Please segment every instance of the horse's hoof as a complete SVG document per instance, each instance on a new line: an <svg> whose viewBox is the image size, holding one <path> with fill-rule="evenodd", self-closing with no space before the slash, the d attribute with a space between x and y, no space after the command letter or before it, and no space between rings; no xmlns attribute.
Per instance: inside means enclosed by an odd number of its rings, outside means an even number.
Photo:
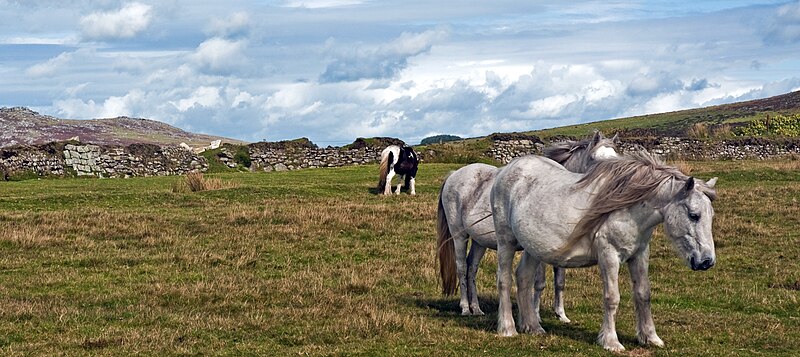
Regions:
<svg viewBox="0 0 800 357"><path fill-rule="evenodd" d="M656 335L654 335L649 337L642 339L644 338L639 338L639 341L641 345L649 345L657 347L664 347L664 342Z"/></svg>
<svg viewBox="0 0 800 357"><path fill-rule="evenodd" d="M472 315L477 316L481 316L485 315L483 311L478 307L473 307L472 310Z"/></svg>
<svg viewBox="0 0 800 357"><path fill-rule="evenodd" d="M472 315L472 314L469 308L462 308L461 316L467 316Z"/></svg>
<svg viewBox="0 0 800 357"><path fill-rule="evenodd" d="M498 329L498 332L499 336L504 337L510 337L517 336L518 334L516 330L512 329Z"/></svg>
<svg viewBox="0 0 800 357"><path fill-rule="evenodd" d="M519 327L521 332L533 335L542 335L546 333L544 329L540 326L533 326L523 325Z"/></svg>
<svg viewBox="0 0 800 357"><path fill-rule="evenodd" d="M616 344L611 344L603 346L606 350L613 352L624 352L625 350L625 345L624 347L621 343L617 342Z"/></svg>
<svg viewBox="0 0 800 357"><path fill-rule="evenodd" d="M617 337L616 333L605 334L601 332L597 340L598 343L603 346L604 349L614 352L621 352L625 350L624 346L620 343Z"/></svg>
<svg viewBox="0 0 800 357"><path fill-rule="evenodd" d="M564 315L558 315L558 319L563 323L571 323L571 320Z"/></svg>

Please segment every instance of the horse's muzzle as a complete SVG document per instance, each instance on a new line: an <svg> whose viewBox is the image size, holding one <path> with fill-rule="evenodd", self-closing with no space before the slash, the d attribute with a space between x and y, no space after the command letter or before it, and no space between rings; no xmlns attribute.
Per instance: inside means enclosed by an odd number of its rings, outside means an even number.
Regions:
<svg viewBox="0 0 800 357"><path fill-rule="evenodd" d="M713 258L708 257L703 259L703 260L698 262L695 258L696 257L691 257L690 260L691 269L695 271L699 271L698 270L702 271L707 270L714 266L715 262Z"/></svg>

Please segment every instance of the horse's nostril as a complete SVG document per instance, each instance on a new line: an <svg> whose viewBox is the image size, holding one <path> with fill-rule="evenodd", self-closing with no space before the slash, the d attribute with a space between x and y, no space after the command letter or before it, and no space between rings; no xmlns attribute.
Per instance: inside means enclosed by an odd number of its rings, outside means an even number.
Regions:
<svg viewBox="0 0 800 357"><path fill-rule="evenodd" d="M705 258L700 265L700 269L702 270L706 270L711 268L714 264L714 263L713 259L709 258Z"/></svg>

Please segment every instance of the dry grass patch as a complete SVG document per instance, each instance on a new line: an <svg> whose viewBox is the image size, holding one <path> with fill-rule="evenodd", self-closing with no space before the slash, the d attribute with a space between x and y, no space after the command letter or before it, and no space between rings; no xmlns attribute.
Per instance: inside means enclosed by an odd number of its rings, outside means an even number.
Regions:
<svg viewBox="0 0 800 357"><path fill-rule="evenodd" d="M222 190L196 195L171 193L175 178L116 180L60 180L9 184L0 194L0 258L0 354L55 355L207 354L300 355L519 355L540 352L553 355L607 355L594 341L602 319L602 285L596 268L567 270L566 310L573 324L560 324L552 312L552 272L550 268L541 313L547 336L496 337L496 254L488 251L478 274L478 290L486 317L461 317L457 298L440 296L434 255L436 201L441 178L455 166L426 164L418 181L418 194L380 198L368 192L374 185L374 166L264 174L222 174L219 179L234 180L247 190ZM796 282L800 280L800 210L791 200L800 196L800 188L789 170L772 175L779 163L686 162L696 175L721 174L714 229L719 265L705 273L692 273L676 255L660 230L654 237L650 253L654 319L666 349L637 348L627 269L620 272L621 295L617 329L629 355L712 355L760 352L778 354L800 348ZM76 200L43 207L17 203L28 196L40 201ZM74 191L102 196L86 199Z"/></svg>
<svg viewBox="0 0 800 357"><path fill-rule="evenodd" d="M238 187L238 185L232 182L226 182L218 178L206 178L202 172L190 172L185 175L183 179L175 182L173 186L172 191L176 193L185 192L197 192L204 191L225 189Z"/></svg>

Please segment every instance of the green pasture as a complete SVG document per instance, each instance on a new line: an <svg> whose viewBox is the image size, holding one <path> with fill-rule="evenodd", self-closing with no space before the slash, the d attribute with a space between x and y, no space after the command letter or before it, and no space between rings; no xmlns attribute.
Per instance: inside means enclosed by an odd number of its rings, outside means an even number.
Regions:
<svg viewBox="0 0 800 357"><path fill-rule="evenodd" d="M561 324L551 311L552 283L550 271L541 315L547 335L501 338L496 335L495 254L487 253L478 276L484 317L461 317L457 298L440 295L434 256L436 200L441 179L457 164L422 164L417 179L417 196L376 197L377 165L265 173L221 173L208 176L230 183L234 188L193 193L174 193L172 187L180 177L117 179L56 179L0 182L0 355L256 355L437 356L608 355L594 342L602 320L601 285L596 267L567 271L566 310L572 324ZM707 272L692 272L676 255L660 231L653 238L650 274L654 320L665 349L637 347L628 272L622 268L618 332L629 356L660 356L787 355L800 353L800 162L789 161L684 163L700 178L719 176L714 233L719 263Z"/></svg>

